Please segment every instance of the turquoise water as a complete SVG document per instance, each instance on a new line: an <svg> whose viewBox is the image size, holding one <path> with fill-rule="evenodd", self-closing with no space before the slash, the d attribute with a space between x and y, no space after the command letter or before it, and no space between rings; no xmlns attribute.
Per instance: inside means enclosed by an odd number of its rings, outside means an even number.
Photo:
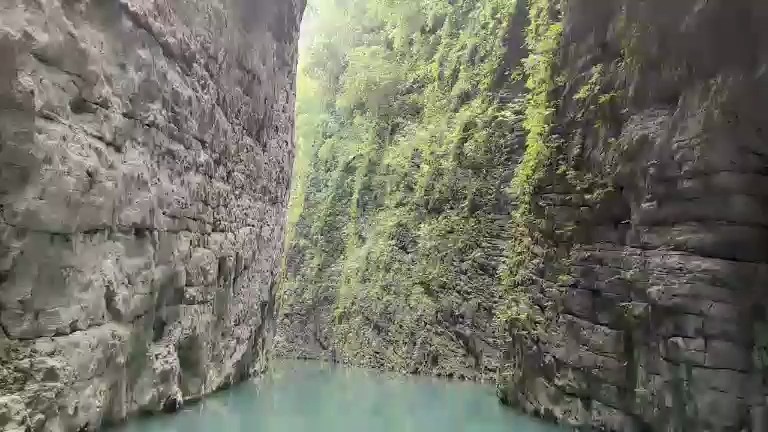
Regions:
<svg viewBox="0 0 768 432"><path fill-rule="evenodd" d="M246 383L209 397L200 403L182 410L176 414L133 420L111 431L118 432L310 432L552 432L562 430L516 413L500 405L496 399L493 386L462 382L455 382L422 377L400 376L362 369L341 367L317 362L283 361L273 367L274 371L259 384Z"/></svg>

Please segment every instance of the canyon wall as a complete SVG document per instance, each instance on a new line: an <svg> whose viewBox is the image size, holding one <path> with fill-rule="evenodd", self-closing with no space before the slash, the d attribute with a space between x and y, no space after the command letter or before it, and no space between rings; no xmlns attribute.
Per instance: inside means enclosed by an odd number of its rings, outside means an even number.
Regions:
<svg viewBox="0 0 768 432"><path fill-rule="evenodd" d="M316 30L309 33L308 50L301 64L298 138L299 152L293 196L276 353L287 356L331 358L348 363L425 374L491 380L495 378L503 335L496 316L503 299L502 277L509 240L512 203L506 188L526 142L520 98L524 86L515 71L526 54L523 37L527 25L526 2L486 0L388 2L346 1L344 11L334 9L339 2L319 1Z"/></svg>
<svg viewBox="0 0 768 432"><path fill-rule="evenodd" d="M479 378L497 375L501 400L544 417L588 430L631 431L767 431L768 319L765 287L768 279L766 168L768 164L768 86L768 8L759 0L596 1L592 0L458 1L446 4L426 0L414 3L349 1L348 22L331 15L336 25L348 29L335 45L315 44L304 75L314 99L298 104L308 126L299 130L304 156L299 161L279 326L279 352L286 355L327 356L347 362L411 372Z"/></svg>
<svg viewBox="0 0 768 432"><path fill-rule="evenodd" d="M768 133L768 30L768 5L761 1L647 1L533 0L529 43L536 57L528 65L530 93L528 150L523 163L530 170L521 189L518 238L528 239L528 245L513 251L517 284L512 288L536 313L509 323L511 341L506 352L500 392L503 399L526 410L570 424L615 431L768 431L766 373L768 369L766 321L768 270Z"/></svg>
<svg viewBox="0 0 768 432"><path fill-rule="evenodd" d="M275 291L281 259L289 184L294 154L293 129L298 28L304 0L3 0L0 5L0 328L0 431L61 431L92 430L133 413L178 409L178 405L262 372L274 330Z"/></svg>

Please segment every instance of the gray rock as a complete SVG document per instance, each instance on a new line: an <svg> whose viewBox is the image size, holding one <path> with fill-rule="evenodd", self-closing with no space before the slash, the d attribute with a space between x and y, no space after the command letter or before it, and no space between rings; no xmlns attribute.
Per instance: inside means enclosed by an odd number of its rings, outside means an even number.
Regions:
<svg viewBox="0 0 768 432"><path fill-rule="evenodd" d="M0 430L74 431L116 421L138 411L167 410L263 370L274 323L275 282L278 277L293 151L293 114L297 36L304 0L193 0L188 2L12 0L0 3L0 304Z"/></svg>
<svg viewBox="0 0 768 432"><path fill-rule="evenodd" d="M4 431L13 432L26 432L29 425L29 421L24 403L24 402L19 396L2 396L0 399L0 424L4 425Z"/></svg>
<svg viewBox="0 0 768 432"><path fill-rule="evenodd" d="M764 2L621 0L599 4L586 0L547 2L558 17L556 4L562 5L563 32L555 74L563 84L553 92L554 130L563 141L536 185L533 200L541 205L532 212L542 238L574 225L582 228L575 238L539 239L540 250L571 248L569 258L545 256L536 270L542 281L527 288L534 291L565 276L575 279L566 291L562 309L547 311L546 326L527 345L510 344L510 349L530 351L524 362L509 360L501 372L513 378L501 390L505 400L556 413L556 420L572 424L573 418L560 410L569 402L551 398L539 381L568 390L577 389L579 397L596 408L576 423L597 430L765 431L766 361L757 353L764 347L768 266L766 210L768 97L768 31L768 5ZM602 67L597 94L583 99L574 96L595 74ZM609 343L605 333L578 322L585 321L623 332L620 342ZM566 201L594 209L590 215L559 211ZM562 174L593 179L586 188ZM620 389L608 392L604 383L594 384L594 376ZM631 310L633 304L645 305L638 314ZM605 358L621 360L618 367ZM557 200L549 195L557 189Z"/></svg>

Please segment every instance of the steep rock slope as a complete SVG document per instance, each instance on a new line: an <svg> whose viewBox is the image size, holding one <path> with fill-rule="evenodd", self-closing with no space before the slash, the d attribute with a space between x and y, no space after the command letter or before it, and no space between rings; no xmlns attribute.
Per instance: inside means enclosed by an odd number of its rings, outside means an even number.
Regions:
<svg viewBox="0 0 768 432"><path fill-rule="evenodd" d="M511 203L505 187L522 152L525 136L518 97L524 86L514 72L525 52L522 48L526 23L525 2L498 0L444 2L428 0L410 2L390 1L332 0L318 2L319 13L305 35L312 38L301 66L299 111L299 150L292 210L278 337L278 354L314 357L331 355L343 361L404 371L472 378L494 378L502 342L496 314L502 300L501 279L509 233Z"/></svg>
<svg viewBox="0 0 768 432"><path fill-rule="evenodd" d="M526 155L515 180L520 204L516 214L518 242L511 253L514 299L508 306L510 343L502 376L501 395L506 401L557 420L615 431L768 431L766 407L768 369L766 322L768 263L767 223L768 113L768 5L761 1L642 1L532 0L529 44L534 53L528 67L530 95L527 110L529 133Z"/></svg>
<svg viewBox="0 0 768 432"><path fill-rule="evenodd" d="M304 0L198 0L176 1L132 0L4 0L0 5L0 328L0 431L68 431L92 429L135 412L169 409L261 371L274 329L273 314L293 153L293 111L297 33Z"/></svg>

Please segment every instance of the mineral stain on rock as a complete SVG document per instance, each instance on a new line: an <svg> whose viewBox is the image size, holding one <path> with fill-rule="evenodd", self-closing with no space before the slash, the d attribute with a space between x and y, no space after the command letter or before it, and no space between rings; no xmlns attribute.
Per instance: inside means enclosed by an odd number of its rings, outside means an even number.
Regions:
<svg viewBox="0 0 768 432"><path fill-rule="evenodd" d="M66 0L45 1L9 0L0 3L0 328L0 431L62 431L93 430L134 413L176 410L185 400L199 397L264 370L274 324L263 305L275 303L274 283L279 271L293 150L293 113L298 27L304 7L304 0L199 0L182 2Z"/></svg>

